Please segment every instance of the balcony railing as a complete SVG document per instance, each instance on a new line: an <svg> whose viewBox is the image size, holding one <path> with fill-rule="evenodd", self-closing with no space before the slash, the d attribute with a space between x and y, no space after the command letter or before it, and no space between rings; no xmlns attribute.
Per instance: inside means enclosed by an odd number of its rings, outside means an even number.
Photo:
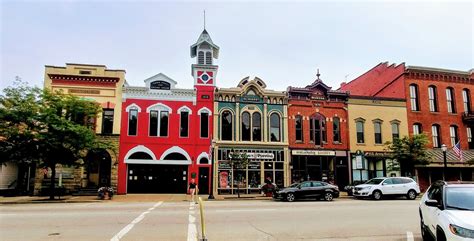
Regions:
<svg viewBox="0 0 474 241"><path fill-rule="evenodd" d="M469 112L464 112L462 116L463 122L470 123L474 123L474 111L467 111Z"/></svg>

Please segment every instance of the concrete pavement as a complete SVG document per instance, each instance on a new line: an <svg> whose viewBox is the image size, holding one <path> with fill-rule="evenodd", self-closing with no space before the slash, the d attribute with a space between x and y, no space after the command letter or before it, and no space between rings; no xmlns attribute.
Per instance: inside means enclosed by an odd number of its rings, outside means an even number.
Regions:
<svg viewBox="0 0 474 241"><path fill-rule="evenodd" d="M49 197L43 196L26 196L4 197L0 196L0 204L11 204L46 203L72 203L95 202L103 202L101 201L110 202L157 202L161 201L166 202L177 202L190 200L190 196L185 194L128 194L124 195L115 195L112 200L98 200L96 196L62 196L61 199L49 200ZM238 201L261 200L271 200L272 198L259 195L247 195L243 194L240 199L235 195L222 195L216 196L215 201L229 200ZM345 192L341 192L340 199L351 198ZM208 196L207 194L205 195L199 195L203 200L207 200Z"/></svg>

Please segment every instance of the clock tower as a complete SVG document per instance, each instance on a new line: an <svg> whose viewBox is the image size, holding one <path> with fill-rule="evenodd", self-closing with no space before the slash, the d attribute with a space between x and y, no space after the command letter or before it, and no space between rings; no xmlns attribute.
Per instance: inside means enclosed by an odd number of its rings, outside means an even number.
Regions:
<svg viewBox="0 0 474 241"><path fill-rule="evenodd" d="M194 78L194 83L195 87L204 86L212 87L216 87L216 77L218 66L213 64L213 60L218 58L219 52L219 47L213 43L211 38L206 29L204 29L198 39L196 43L192 45L190 49L191 57L196 59L196 64L192 64L192 73L191 73Z"/></svg>

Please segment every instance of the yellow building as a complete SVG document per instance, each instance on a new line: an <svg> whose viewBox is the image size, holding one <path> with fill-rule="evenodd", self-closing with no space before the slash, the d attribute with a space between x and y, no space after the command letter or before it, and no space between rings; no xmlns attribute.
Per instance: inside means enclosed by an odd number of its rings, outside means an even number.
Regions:
<svg viewBox="0 0 474 241"><path fill-rule="evenodd" d="M400 176L399 163L390 159L385 143L394 139L408 135L406 104L405 100L401 99L377 98L351 97L348 102L348 120L350 145L350 149L352 157L352 180L356 181L363 180L367 180L374 177L387 176Z"/></svg>
<svg viewBox="0 0 474 241"><path fill-rule="evenodd" d="M122 88L126 82L125 77L125 70L108 69L105 65L78 64L66 63L66 67L60 66L45 66L44 88L50 89L54 91L61 91L66 94L72 94L99 103L102 107L102 111L95 121L95 132L103 138L107 138L116 143L118 148L120 130L122 97ZM117 183L117 170L116 153L109 150L98 150L93 153L91 152L87 157L92 165L85 167L78 168L70 167L59 167L58 177L68 190L72 191L78 188L92 187L103 186L109 186L116 187ZM36 175L35 192L36 194L40 193L41 188L47 186L48 179L42 179L51 174L44 175L43 170L38 170Z"/></svg>

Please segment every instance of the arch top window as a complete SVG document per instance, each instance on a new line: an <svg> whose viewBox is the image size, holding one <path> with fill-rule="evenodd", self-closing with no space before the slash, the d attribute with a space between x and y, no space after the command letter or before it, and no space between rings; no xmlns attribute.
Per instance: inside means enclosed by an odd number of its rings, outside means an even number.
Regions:
<svg viewBox="0 0 474 241"><path fill-rule="evenodd" d="M338 117L334 117L333 120L333 142L338 143L342 142L341 141L341 136L340 123L340 119Z"/></svg>
<svg viewBox="0 0 474 241"><path fill-rule="evenodd" d="M438 112L438 106L437 95L437 91L435 86L429 86L428 88L429 106L431 112Z"/></svg>
<svg viewBox="0 0 474 241"><path fill-rule="evenodd" d="M433 148L440 148L441 146L440 130L440 126L436 124L435 124L433 125L432 126L432 140Z"/></svg>
<svg viewBox="0 0 474 241"><path fill-rule="evenodd" d="M296 141L303 141L303 126L302 117L301 115L297 115L295 118L295 121Z"/></svg>
<svg viewBox="0 0 474 241"><path fill-rule="evenodd" d="M471 111L471 103L470 90L468 89L463 89L462 94L463 98L463 102L464 112L466 113L470 113Z"/></svg>
<svg viewBox="0 0 474 241"><path fill-rule="evenodd" d="M251 115L249 112L245 111L242 113L241 120L241 140L246 141L260 141L262 140L261 129L262 124L261 121L261 114L258 112L253 112Z"/></svg>
<svg viewBox="0 0 474 241"><path fill-rule="evenodd" d="M419 105L418 88L419 87L415 84L411 84L409 87L410 100L411 108L412 111L418 111L420 110Z"/></svg>
<svg viewBox="0 0 474 241"><path fill-rule="evenodd" d="M227 110L225 111L223 111L221 115L221 140L229 140L229 141L233 140L233 116L231 112Z"/></svg>
<svg viewBox="0 0 474 241"><path fill-rule="evenodd" d="M281 140L281 133L280 135L281 130L281 126L280 115L276 113L272 113L270 116L270 141L273 142L280 142Z"/></svg>
<svg viewBox="0 0 474 241"><path fill-rule="evenodd" d="M422 125L419 123L414 123L412 129L413 127L413 135L418 135L422 133Z"/></svg>
<svg viewBox="0 0 474 241"><path fill-rule="evenodd" d="M377 120L377 121L372 122L374 123L374 130L375 144L382 144L382 122Z"/></svg>
<svg viewBox="0 0 474 241"><path fill-rule="evenodd" d="M452 87L448 87L446 90L446 94L447 106L448 113L456 113L455 102L454 89Z"/></svg>
<svg viewBox="0 0 474 241"><path fill-rule="evenodd" d="M327 141L326 136L326 118L320 114L318 113L310 117L310 141L314 143L316 146L320 146Z"/></svg>
<svg viewBox="0 0 474 241"><path fill-rule="evenodd" d="M357 143L365 143L364 132L364 125L365 121L363 119L359 118L357 119L356 120L356 135Z"/></svg>

